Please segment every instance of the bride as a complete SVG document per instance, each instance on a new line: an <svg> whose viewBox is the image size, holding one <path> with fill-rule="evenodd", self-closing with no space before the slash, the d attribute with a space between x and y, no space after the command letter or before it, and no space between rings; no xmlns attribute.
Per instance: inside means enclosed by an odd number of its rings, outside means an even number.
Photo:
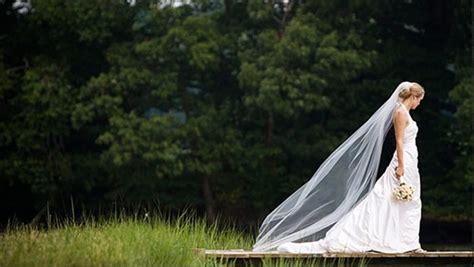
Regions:
<svg viewBox="0 0 474 267"><path fill-rule="evenodd" d="M348 253L374 251L387 253L416 252L425 252L419 244L419 229L421 217L420 177L417 165L418 152L415 140L418 130L417 123L410 117L410 111L417 108L424 96L424 88L417 83L403 82L395 89L390 98L353 134L326 159L309 181L295 192L268 215L262 224L253 251L277 250L282 252L301 253L350 252ZM395 130L396 150L389 165L379 179L375 182L384 139L392 124ZM392 192L402 181L415 189L411 201L399 201Z"/></svg>

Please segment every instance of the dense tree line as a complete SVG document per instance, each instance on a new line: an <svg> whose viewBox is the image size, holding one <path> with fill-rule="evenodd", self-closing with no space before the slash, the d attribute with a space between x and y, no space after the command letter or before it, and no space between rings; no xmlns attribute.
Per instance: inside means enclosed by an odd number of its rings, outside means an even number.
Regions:
<svg viewBox="0 0 474 267"><path fill-rule="evenodd" d="M244 0L204 1L171 5L159 2L106 0L83 1L40 0L31 2L31 8L19 12L11 0L0 1L0 188L3 219L16 215L27 221L47 205L60 206L72 199L90 209L119 200L133 203L156 202L162 209L177 210L192 207L212 218L219 214L249 222L257 221L309 178L326 157L347 137L363 123L403 80L417 81L425 87L427 94L421 106L412 115L420 127L418 142L424 216L451 219L470 219L474 163L471 154L472 135L471 28L470 1L419 0L393 1L386 0L332 1L327 0L297 1ZM389 134L384 150L384 165L393 153L393 137Z"/></svg>

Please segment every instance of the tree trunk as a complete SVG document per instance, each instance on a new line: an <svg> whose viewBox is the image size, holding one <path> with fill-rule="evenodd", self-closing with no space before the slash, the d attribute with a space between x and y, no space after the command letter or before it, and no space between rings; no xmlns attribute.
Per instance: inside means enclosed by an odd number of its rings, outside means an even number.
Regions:
<svg viewBox="0 0 474 267"><path fill-rule="evenodd" d="M265 142L267 147L270 148L273 146L273 135L274 121L274 117L273 112L270 111L268 114L266 126L266 142ZM270 168L270 172L274 177L276 174L276 164L274 156L270 156L268 160L269 168Z"/></svg>
<svg viewBox="0 0 474 267"><path fill-rule="evenodd" d="M233 3L233 1L231 0L224 0L224 8L226 16L225 16L228 21L231 17L231 7Z"/></svg>
<svg viewBox="0 0 474 267"><path fill-rule="evenodd" d="M215 219L215 206L213 196L211 189L210 180L209 176L205 175L202 178L202 189L205 201L206 210L206 214L207 220L212 223Z"/></svg>
<svg viewBox="0 0 474 267"><path fill-rule="evenodd" d="M273 142L273 133L274 121L273 112L269 111L268 114L266 125L266 145L270 147L272 146Z"/></svg>

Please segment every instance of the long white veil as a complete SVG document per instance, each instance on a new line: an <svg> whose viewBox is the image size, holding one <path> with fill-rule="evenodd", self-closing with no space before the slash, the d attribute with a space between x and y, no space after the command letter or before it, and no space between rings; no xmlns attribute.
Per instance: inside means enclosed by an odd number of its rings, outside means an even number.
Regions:
<svg viewBox="0 0 474 267"><path fill-rule="evenodd" d="M385 137L391 126L394 111L399 101L398 95L401 90L411 86L411 82L401 82L388 100L354 133L329 156L320 166L309 181L297 190L266 217L259 230L259 234L253 247L253 251L266 251L271 250L284 243L296 241L316 241L324 237L328 230L360 201L364 198L373 187L375 182Z"/></svg>

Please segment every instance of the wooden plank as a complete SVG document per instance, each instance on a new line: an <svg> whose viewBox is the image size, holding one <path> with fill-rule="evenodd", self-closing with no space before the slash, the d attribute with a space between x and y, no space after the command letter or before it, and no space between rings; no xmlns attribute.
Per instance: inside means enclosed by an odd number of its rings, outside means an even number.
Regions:
<svg viewBox="0 0 474 267"><path fill-rule="evenodd" d="M459 251L455 253L454 256L455 257L474 257L474 252L463 251Z"/></svg>
<svg viewBox="0 0 474 267"><path fill-rule="evenodd" d="M277 261L282 260L289 264L293 261L302 261L309 264L314 264L313 260L328 262L327 261L337 264L341 262L364 262L364 266L373 267L377 266L392 267L402 267L423 266L433 267L438 266L472 266L474 255L473 251L431 251L424 253L380 253L376 252L358 253L332 253L316 254L306 253L302 254L286 253L281 253L277 251L263 252L246 251L242 249L211 250L199 249L194 249L195 253L208 259L213 259L233 262L236 267L253 265L258 266L262 266L265 260Z"/></svg>
<svg viewBox="0 0 474 267"><path fill-rule="evenodd" d="M379 258L414 257L418 258L423 257L474 257L474 253L471 251L431 251L423 253L379 253L375 252L359 253L328 253L320 254L302 253L298 254L294 253L281 253L276 251L266 252L262 252L246 251L242 249L222 250L216 250L194 249L195 252L201 255L205 255L207 257L232 258L313 258L317 257L328 258Z"/></svg>

